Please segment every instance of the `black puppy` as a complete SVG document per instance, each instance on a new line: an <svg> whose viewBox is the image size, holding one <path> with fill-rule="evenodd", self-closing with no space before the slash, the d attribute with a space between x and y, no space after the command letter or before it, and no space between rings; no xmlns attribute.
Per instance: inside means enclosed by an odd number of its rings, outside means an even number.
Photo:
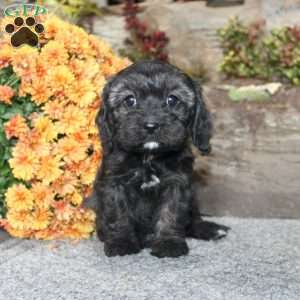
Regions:
<svg viewBox="0 0 300 300"><path fill-rule="evenodd" d="M189 77L173 66L155 61L144 61L132 65L120 72L106 84L102 96L103 104L96 120L99 129L104 152L104 158L94 183L94 190L97 202L97 233L100 240L104 242L104 250L107 256L125 255L139 252L142 248L151 247L151 254L160 257L177 257L189 253L185 237L191 237L208 240L221 238L226 235L228 227L202 220L192 194L192 181L193 160L188 137L203 154L210 153L211 119L201 95L201 91Z"/></svg>

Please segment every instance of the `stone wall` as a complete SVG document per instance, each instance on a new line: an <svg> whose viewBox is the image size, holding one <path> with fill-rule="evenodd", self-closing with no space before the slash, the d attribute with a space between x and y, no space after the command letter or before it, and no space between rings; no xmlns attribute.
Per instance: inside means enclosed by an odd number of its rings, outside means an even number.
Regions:
<svg viewBox="0 0 300 300"><path fill-rule="evenodd" d="M242 21L249 22L259 19L265 19L267 22L267 28L271 29L277 26L300 24L300 0L289 0L285 1L277 0L246 0L244 5L220 8L214 8L206 7L205 2L201 1L172 3L156 3L149 5L141 16L153 28L165 31L170 38L169 50L171 62L188 71L196 73L202 63L207 70L208 76L212 81L217 82L220 80L220 75L217 71L217 66L222 57L222 53L216 33L217 29L222 27L227 23L229 18L235 16L239 16Z"/></svg>
<svg viewBox="0 0 300 300"><path fill-rule="evenodd" d="M207 101L213 115L215 131L212 141L213 150L211 156L205 157L197 156L195 167L197 183L196 189L199 202L203 213L215 215L229 215L247 217L287 217L300 218L300 212L300 100L300 88L284 91L277 96L273 100L262 103L235 103L230 101L224 93L211 88L207 92Z"/></svg>

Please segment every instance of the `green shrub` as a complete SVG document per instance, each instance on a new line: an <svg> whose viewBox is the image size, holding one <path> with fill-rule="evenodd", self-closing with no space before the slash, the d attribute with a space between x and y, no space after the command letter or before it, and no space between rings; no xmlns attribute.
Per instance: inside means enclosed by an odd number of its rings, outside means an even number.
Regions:
<svg viewBox="0 0 300 300"><path fill-rule="evenodd" d="M238 77L259 78L270 80L277 80L286 81L296 85L300 84L300 26L282 28L273 30L269 33L266 32L264 22L260 21L246 25L237 18L232 18L224 28L218 30L218 34L221 39L221 44L224 56L219 69L228 76Z"/></svg>

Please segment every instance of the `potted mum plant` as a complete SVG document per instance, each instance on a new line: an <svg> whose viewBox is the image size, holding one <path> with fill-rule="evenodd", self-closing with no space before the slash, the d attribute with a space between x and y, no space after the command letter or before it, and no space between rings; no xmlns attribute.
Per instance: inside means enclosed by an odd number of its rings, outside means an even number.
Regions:
<svg viewBox="0 0 300 300"><path fill-rule="evenodd" d="M65 22L54 16L49 15L38 21L46 28L39 38L39 48L24 45L15 49L10 43L10 36L6 35L1 41L0 54L0 149L1 158L0 165L1 170L0 181L0 203L1 225L13 236L25 238L50 239L57 238L88 238L94 229L94 214L91 210L82 208L83 201L91 193L91 187L97 168L101 162L102 152L94 120L101 101L99 96L107 78L125 67L129 64L128 60L120 58L114 54L109 45L94 36L87 34L83 29ZM9 18L3 18L1 26L2 28L13 21Z"/></svg>

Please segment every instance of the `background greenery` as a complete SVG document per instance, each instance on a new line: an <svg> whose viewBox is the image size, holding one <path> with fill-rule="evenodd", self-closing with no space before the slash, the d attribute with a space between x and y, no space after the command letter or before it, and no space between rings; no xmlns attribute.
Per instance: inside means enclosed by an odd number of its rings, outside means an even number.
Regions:
<svg viewBox="0 0 300 300"><path fill-rule="evenodd" d="M242 21L237 18L232 18L226 26L217 32L220 38L224 56L219 69L228 76L235 77L241 77L260 78L270 80L278 80L296 85L300 85L300 26L288 27L284 27L267 32L264 21L259 21L246 25Z"/></svg>

